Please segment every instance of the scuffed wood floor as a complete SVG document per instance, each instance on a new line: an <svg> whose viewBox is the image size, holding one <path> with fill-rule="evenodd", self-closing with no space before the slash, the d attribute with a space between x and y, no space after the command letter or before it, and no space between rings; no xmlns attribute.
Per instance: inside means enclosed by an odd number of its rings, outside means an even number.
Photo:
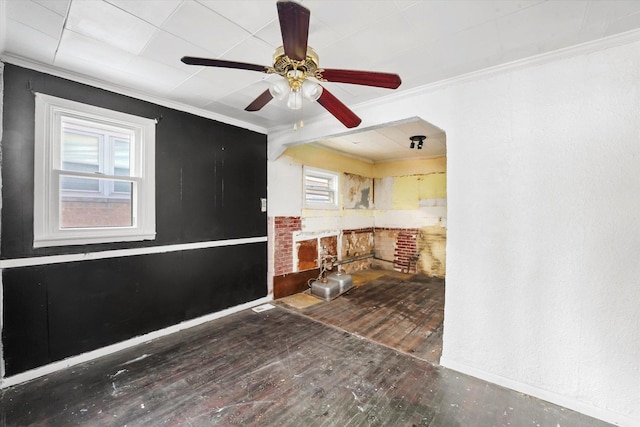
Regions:
<svg viewBox="0 0 640 427"><path fill-rule="evenodd" d="M352 289L334 300L321 302L295 311L313 319L404 352L433 363L439 363L442 350L442 336L444 311L445 284L444 279L432 278L422 275L416 275L405 278L386 275Z"/></svg>
<svg viewBox="0 0 640 427"><path fill-rule="evenodd" d="M259 314L248 310L68 369L1 391L0 418L3 426L45 425L50 426L82 425L91 426L232 426L523 426L599 427L606 424L569 410L437 366L277 307Z"/></svg>

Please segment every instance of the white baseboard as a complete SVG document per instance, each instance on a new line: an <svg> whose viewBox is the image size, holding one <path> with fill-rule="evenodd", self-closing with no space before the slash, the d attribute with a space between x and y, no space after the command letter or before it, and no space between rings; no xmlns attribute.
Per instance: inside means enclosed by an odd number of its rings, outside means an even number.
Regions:
<svg viewBox="0 0 640 427"><path fill-rule="evenodd" d="M640 420L631 418L602 408L592 406L579 401L574 398L558 394L524 383L507 378L442 357L440 361L440 365L446 368L490 382L531 396L575 411L612 424L623 427L635 427L640 425Z"/></svg>
<svg viewBox="0 0 640 427"><path fill-rule="evenodd" d="M270 294L265 297L232 307L197 318L182 322L178 324L159 330L155 331L104 347L76 356L71 357L6 378L0 380L0 389L10 387L57 371L129 348L142 343L168 335L220 318L272 301L274 296Z"/></svg>

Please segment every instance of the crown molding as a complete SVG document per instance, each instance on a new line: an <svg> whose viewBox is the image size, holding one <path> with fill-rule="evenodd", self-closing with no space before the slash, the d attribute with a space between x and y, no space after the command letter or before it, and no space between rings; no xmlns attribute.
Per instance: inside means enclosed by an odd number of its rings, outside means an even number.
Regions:
<svg viewBox="0 0 640 427"><path fill-rule="evenodd" d="M4 54L0 57L0 61L58 77L63 78L94 87L159 105L165 107L185 112L227 124L243 128L267 135L267 128L227 116L184 104L119 85L88 77L84 75L26 59L21 57L10 54ZM0 5L4 1L0 0Z"/></svg>

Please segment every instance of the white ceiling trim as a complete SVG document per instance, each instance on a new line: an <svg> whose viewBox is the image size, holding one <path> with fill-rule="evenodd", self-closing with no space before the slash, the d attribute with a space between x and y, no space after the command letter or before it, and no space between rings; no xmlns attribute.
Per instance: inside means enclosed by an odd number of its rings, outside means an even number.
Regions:
<svg viewBox="0 0 640 427"><path fill-rule="evenodd" d="M105 82L101 80L89 78L89 77L28 60L23 58L8 54L0 56L0 61L52 75L58 77L67 79L94 87L156 104L165 107L185 112L231 125L236 126L267 135L267 129L263 127L227 116L194 107L174 101L159 97L154 96L143 92Z"/></svg>

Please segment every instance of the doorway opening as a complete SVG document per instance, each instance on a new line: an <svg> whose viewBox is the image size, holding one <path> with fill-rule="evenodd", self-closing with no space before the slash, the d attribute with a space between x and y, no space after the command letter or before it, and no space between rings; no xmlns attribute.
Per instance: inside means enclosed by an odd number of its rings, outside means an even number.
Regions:
<svg viewBox="0 0 640 427"><path fill-rule="evenodd" d="M437 364L441 355L445 292L447 208L446 185L446 136L443 130L419 118L411 119L290 148L283 155L301 168L325 169L340 176L338 207L334 209L302 208L294 229L282 241L275 239L276 253L290 253L291 271L283 276L274 276L274 295L282 305L314 319ZM332 267L337 271L351 275L355 286L337 298L323 302L309 293L309 285L316 277L327 254L337 260ZM287 282L288 294L278 293L278 285ZM274 218L276 236L285 236L277 230L278 219ZM285 240L292 248L280 247Z"/></svg>

